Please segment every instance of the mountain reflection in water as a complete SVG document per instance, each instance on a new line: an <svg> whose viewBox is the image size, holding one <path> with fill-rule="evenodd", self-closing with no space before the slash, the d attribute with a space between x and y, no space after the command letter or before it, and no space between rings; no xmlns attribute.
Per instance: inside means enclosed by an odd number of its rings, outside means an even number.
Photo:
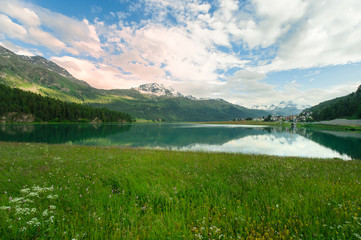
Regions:
<svg viewBox="0 0 361 240"><path fill-rule="evenodd" d="M293 128L260 126L228 125L214 124L210 125L204 124L47 124L31 125L26 124L22 125L0 125L0 141L23 142L32 142L58 144L69 143L84 145L115 146L122 146L156 148L174 149L179 150L236 152L275 155L324 158L361 159L361 134L356 133L324 132Z"/></svg>

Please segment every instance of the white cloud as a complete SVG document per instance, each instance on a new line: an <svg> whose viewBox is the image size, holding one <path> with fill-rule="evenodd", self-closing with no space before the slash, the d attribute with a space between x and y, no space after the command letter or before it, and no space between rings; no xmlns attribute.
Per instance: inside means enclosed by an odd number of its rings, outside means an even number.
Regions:
<svg viewBox="0 0 361 240"><path fill-rule="evenodd" d="M267 104L265 105L277 104L283 101L292 101L302 105L315 105L321 102L345 95L355 91L360 84L360 82L354 82L350 81L346 82L342 82L336 85L330 86L326 88L313 88L305 89L295 80L283 84L275 85L269 84L266 82L267 76L263 73L247 71L248 70L242 70L237 72L222 85L211 89L212 92L211 97L217 97L227 99L227 100L247 107L251 107L254 105L260 105Z"/></svg>
<svg viewBox="0 0 361 240"><path fill-rule="evenodd" d="M13 39L39 46L45 46L59 57L51 58L78 78L87 81L93 86L103 88L124 88L148 82L155 82L171 85L176 89L186 94L192 94L199 97L220 97L230 101L246 105L276 103L283 100L291 100L303 104L312 104L355 90L356 82L342 83L337 86L331 86L326 90L319 89L307 90L297 82L280 82L276 85L267 83L267 73L285 70L361 62L361 2L352 0L336 1L288 0L251 0L247 1L229 0L221 0L210 3L199 0L168 0L128 1L128 11L109 13L109 18L95 19L93 24L86 19L78 20L37 6L21 0L2 0L0 7L0 41ZM136 11L142 11L143 18L135 23L132 15ZM313 83L311 72L304 82ZM94 12L100 12L100 8L93 7ZM74 57L63 56L64 52ZM108 23L117 18L117 22Z"/></svg>
<svg viewBox="0 0 361 240"><path fill-rule="evenodd" d="M104 54L99 39L94 26L90 25L87 20L79 21L61 14L53 12L25 2L17 0L2 0L0 8L0 18L1 22L0 27L0 32L12 39L21 40L28 43L40 46L44 46L57 53L61 51L65 51L74 55L78 55L81 53L95 57L99 57Z"/></svg>
<svg viewBox="0 0 361 240"><path fill-rule="evenodd" d="M94 26L90 24L87 20L79 21L60 14L43 9L38 10L39 15L43 21L44 25L52 30L52 34L80 53L91 56L95 57L99 57L105 54L101 47L102 47L98 35Z"/></svg>
<svg viewBox="0 0 361 240"><path fill-rule="evenodd" d="M303 17L307 5L306 1L300 0L286 1L288 0L269 0L265 1L259 0L253 0L256 17L239 22L242 26L240 35L241 39L245 40L250 47L253 48L258 46L265 47L275 44L278 39L288 33L292 26L298 20Z"/></svg>
<svg viewBox="0 0 361 240"><path fill-rule="evenodd" d="M249 107L263 103L273 102L275 97L281 95L282 91L276 90L276 86L269 84L265 82L266 75L261 73L242 70L236 73L232 76L228 78L227 82L220 88L218 89L220 96L221 96L233 102L243 105L248 105Z"/></svg>
<svg viewBox="0 0 361 240"><path fill-rule="evenodd" d="M15 38L23 40L24 38L27 34L27 30L23 27L20 25L13 22L8 16L1 14L0 15L0 22L1 22L0 26L0 30L1 32L6 34L7 35L11 38Z"/></svg>
<svg viewBox="0 0 361 240"><path fill-rule="evenodd" d="M179 81L191 82L196 81L212 83L218 81L218 74L215 72L220 69L226 70L232 67L242 67L246 62L239 59L235 56L231 54L227 54L217 50L213 45L205 41L197 35L188 34L186 28L180 27L176 27L168 28L155 25L151 25L134 31L128 28L105 30L106 34L110 33L108 36L108 43L106 43L121 52L119 54L108 58L107 63L118 67L126 71L130 71L139 76L143 75L144 71L143 65L151 70L155 74L147 75L144 81L151 82L156 80L161 77L173 79Z"/></svg>
<svg viewBox="0 0 361 240"><path fill-rule="evenodd" d="M3 0L1 4L0 12L2 12L6 14L10 17L18 20L21 24L26 26L29 27L37 27L41 25L41 22L39 18L36 13L32 10L24 6L19 5L19 2L16 0L11 1Z"/></svg>
<svg viewBox="0 0 361 240"><path fill-rule="evenodd" d="M344 64L361 61L361 13L361 2L349 0L341 1L330 0L326 2L316 1L309 1L307 9L301 21L298 22L297 28L294 28L292 34L287 38L279 42L279 50L277 56L270 65L264 67L264 71L275 71L298 68L322 67L323 66Z"/></svg>
<svg viewBox="0 0 361 240"><path fill-rule="evenodd" d="M73 49L68 47L62 42L49 33L35 27L26 28L14 22L6 15L0 14L0 32L7 35L9 38L18 39L23 41L27 43L48 47L50 49L55 52L59 52L63 50L73 54L77 54L77 51Z"/></svg>
<svg viewBox="0 0 361 240"><path fill-rule="evenodd" d="M75 78L79 79L84 80L92 86L96 88L105 89L114 89L118 88L121 89L139 86L143 82L138 78L131 74L132 75L125 74L118 69L114 67L105 64L99 63L95 63L88 60L75 58L68 56L62 57L54 57L50 60L54 62L60 66L68 70Z"/></svg>

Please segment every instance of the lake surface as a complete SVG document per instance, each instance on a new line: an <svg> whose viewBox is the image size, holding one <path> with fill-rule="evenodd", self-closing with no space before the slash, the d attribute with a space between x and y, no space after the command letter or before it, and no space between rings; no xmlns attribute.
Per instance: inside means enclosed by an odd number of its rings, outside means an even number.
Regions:
<svg viewBox="0 0 361 240"><path fill-rule="evenodd" d="M323 131L318 131L294 128L242 125L206 124L49 124L31 125L25 124L23 125L0 125L0 141L23 142L30 142L60 144L68 143L80 145L117 146L155 148L188 151L214 151L290 156L325 158L340 158L345 160L356 159L361 159L361 133Z"/></svg>

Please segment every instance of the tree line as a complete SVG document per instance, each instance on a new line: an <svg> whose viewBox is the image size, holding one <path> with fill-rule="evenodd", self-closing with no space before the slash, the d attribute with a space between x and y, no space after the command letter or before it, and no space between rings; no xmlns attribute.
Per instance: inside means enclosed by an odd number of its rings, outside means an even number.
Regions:
<svg viewBox="0 0 361 240"><path fill-rule="evenodd" d="M346 96L338 98L328 101L321 103L318 105L309 109L312 113L313 119L317 121L324 120L330 120L338 118L361 118L361 85L357 91Z"/></svg>
<svg viewBox="0 0 361 240"><path fill-rule="evenodd" d="M6 86L7 85L0 84L0 117L5 115L5 114L14 112L18 113L31 114L36 117L36 121L43 122L48 122L52 121L57 122L64 122L68 121L73 122L89 122L96 119L103 122L132 122L132 118L129 114L116 111L112 111L105 108L96 108L86 105L64 102L53 98L41 96L41 95Z"/></svg>

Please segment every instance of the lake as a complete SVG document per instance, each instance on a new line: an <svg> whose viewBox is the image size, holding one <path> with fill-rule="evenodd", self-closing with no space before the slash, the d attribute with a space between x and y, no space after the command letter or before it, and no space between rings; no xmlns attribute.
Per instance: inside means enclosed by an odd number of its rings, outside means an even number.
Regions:
<svg viewBox="0 0 361 240"><path fill-rule="evenodd" d="M355 159L361 159L361 134L349 132L320 131L286 127L277 127L246 125L208 124L142 124L135 124L28 124L0 125L0 141L48 143L53 144L69 144L103 146L115 146L138 147L187 151L212 151L290 156L325 158L338 158L346 160Z"/></svg>

